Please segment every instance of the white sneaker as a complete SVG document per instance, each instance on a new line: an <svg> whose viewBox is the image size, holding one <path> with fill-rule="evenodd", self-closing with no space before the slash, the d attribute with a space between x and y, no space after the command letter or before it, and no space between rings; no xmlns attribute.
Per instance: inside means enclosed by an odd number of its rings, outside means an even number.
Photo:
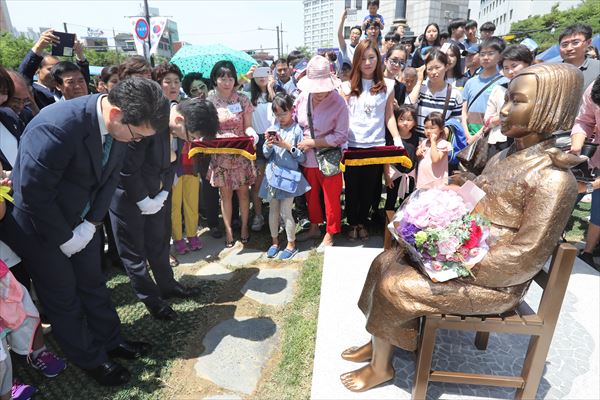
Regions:
<svg viewBox="0 0 600 400"><path fill-rule="evenodd" d="M257 232L261 230L264 225L264 217L261 215L255 215L252 222L251 226L251 230Z"/></svg>

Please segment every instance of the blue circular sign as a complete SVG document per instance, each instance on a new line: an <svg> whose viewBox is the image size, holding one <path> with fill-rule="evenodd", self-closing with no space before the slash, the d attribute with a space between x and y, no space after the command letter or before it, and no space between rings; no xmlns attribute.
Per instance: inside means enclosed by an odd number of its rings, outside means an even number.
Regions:
<svg viewBox="0 0 600 400"><path fill-rule="evenodd" d="M144 40L148 38L149 32L149 27L147 21L141 18L136 21L135 26L135 31L136 35L140 40Z"/></svg>

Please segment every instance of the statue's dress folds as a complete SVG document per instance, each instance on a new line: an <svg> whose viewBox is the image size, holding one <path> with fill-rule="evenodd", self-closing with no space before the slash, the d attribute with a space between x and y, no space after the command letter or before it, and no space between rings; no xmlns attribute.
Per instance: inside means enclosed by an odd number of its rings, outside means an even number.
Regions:
<svg viewBox="0 0 600 400"><path fill-rule="evenodd" d="M550 139L509 155L512 148L503 151L490 160L482 174L473 181L487 193L476 208L491 222L492 237L488 254L473 270L475 278L456 279L442 283L435 283L405 262L402 249L387 251L379 255L372 263L359 302L359 307L367 318L366 328L371 334L406 350L415 350L419 316L437 313L471 315L503 313L517 306L522 299L532 279L541 269L555 247L569 218L576 199L577 192L575 179L561 159L563 153L554 148L554 140Z"/></svg>

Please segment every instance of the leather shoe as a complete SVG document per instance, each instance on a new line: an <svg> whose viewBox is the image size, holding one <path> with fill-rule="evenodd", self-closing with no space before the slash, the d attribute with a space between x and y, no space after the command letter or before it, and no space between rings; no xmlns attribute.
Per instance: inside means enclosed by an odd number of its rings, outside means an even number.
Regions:
<svg viewBox="0 0 600 400"><path fill-rule="evenodd" d="M160 305L153 307L146 305L147 309L154 318L161 320L169 321L173 321L177 319L178 315L166 302Z"/></svg>
<svg viewBox="0 0 600 400"><path fill-rule="evenodd" d="M126 340L115 348L107 352L108 356L112 358L122 358L131 360L147 355L151 349L151 345L145 342L129 341Z"/></svg>
<svg viewBox="0 0 600 400"><path fill-rule="evenodd" d="M176 298L188 298L196 296L200 293L200 289L191 287L186 287L178 283L168 292L162 296L163 299Z"/></svg>
<svg viewBox="0 0 600 400"><path fill-rule="evenodd" d="M85 369L83 370L100 385L105 386L118 386L127 383L131 376L128 370L118 363L110 360L92 369Z"/></svg>

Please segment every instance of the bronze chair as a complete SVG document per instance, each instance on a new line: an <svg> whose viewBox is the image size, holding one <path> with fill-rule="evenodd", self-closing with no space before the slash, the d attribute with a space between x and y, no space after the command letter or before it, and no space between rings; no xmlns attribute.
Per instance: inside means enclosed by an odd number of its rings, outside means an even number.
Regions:
<svg viewBox="0 0 600 400"><path fill-rule="evenodd" d="M425 399L429 381L508 387L517 388L515 399L530 399L535 398L543 371L545 362L557 322L577 251L575 247L564 242L558 246L553 255L549 273L542 270L534 279L544 289L537 314L523 301L516 309L503 315L473 316L448 315L440 314L422 317L412 399ZM437 329L444 329L476 331L475 346L480 350L486 350L490 332L524 334L531 336L520 376L509 376L478 374L461 372L431 370L431 365Z"/></svg>

